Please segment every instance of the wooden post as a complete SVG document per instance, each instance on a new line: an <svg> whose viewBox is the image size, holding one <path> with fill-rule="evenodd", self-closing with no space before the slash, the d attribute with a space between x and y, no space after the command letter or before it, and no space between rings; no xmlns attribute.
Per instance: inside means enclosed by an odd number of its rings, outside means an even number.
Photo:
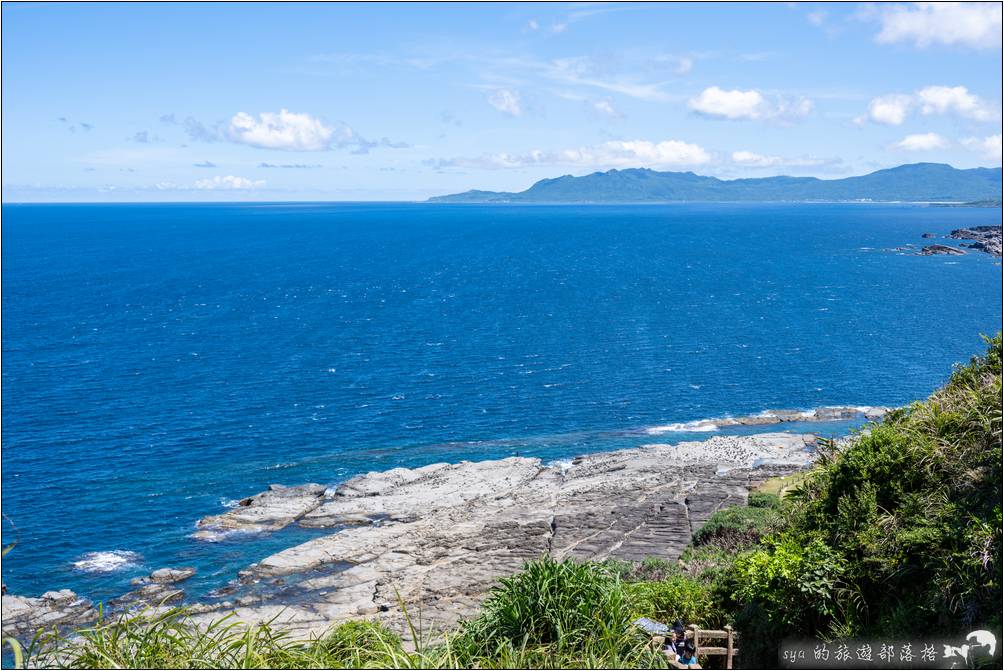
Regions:
<svg viewBox="0 0 1004 671"><path fill-rule="evenodd" d="M726 625L724 628L727 633L727 650L726 669L733 669L733 630L731 625Z"/></svg>
<svg viewBox="0 0 1004 671"><path fill-rule="evenodd" d="M699 633L698 627L695 623L688 626L692 633L692 638L695 649L694 657L696 658L699 654L698 631Z"/></svg>

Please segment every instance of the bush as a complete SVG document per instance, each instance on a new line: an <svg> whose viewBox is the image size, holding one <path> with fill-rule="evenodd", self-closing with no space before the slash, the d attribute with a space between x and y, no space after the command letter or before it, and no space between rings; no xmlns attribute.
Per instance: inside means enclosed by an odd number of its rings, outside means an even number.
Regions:
<svg viewBox="0 0 1004 671"><path fill-rule="evenodd" d="M752 508L760 508L777 509L781 508L781 500L779 496L775 494L766 492L751 492L748 496L748 501L747 505Z"/></svg>
<svg viewBox="0 0 1004 671"><path fill-rule="evenodd" d="M604 564L592 562L579 564L570 560L558 562L546 557L525 565L523 572L503 579L490 592L477 617L461 624L457 634L448 637L446 652L449 666L489 668L620 668L627 667L664 668L662 657L648 648L648 637L639 629L631 625L631 612L624 588L617 574Z"/></svg>
<svg viewBox="0 0 1004 671"><path fill-rule="evenodd" d="M745 639L777 641L785 636L902 637L1000 627L1002 530L1001 497L1001 334L989 340L987 353L956 369L947 384L927 400L893 412L842 448L823 443L818 465L779 507L767 498L751 497L750 507L717 513L695 539L698 543L747 548L723 568L713 562L705 570L721 602L734 612ZM776 653L744 643L744 664L775 664Z"/></svg>
<svg viewBox="0 0 1004 671"><path fill-rule="evenodd" d="M603 631L619 633L627 629L630 614L620 580L600 563L580 563L569 560L558 562L546 557L525 565L523 572L500 580L498 585L491 589L478 617L463 624L463 632L488 648L507 642L517 645L540 645L560 642L575 646Z"/></svg>
<svg viewBox="0 0 1004 671"><path fill-rule="evenodd" d="M780 510L780 501L772 495L752 497L757 506L736 506L716 511L693 537L694 546L713 545L732 552L742 550L757 544L766 535L780 528L782 521ZM763 505L769 501L772 505ZM773 505L774 500L778 505Z"/></svg>
<svg viewBox="0 0 1004 671"><path fill-rule="evenodd" d="M678 618L686 624L696 623L704 627L717 627L725 624L723 615L714 600L710 585L704 581L676 572L663 580L630 583L625 586L630 603L633 617L647 617L666 623L672 623Z"/></svg>

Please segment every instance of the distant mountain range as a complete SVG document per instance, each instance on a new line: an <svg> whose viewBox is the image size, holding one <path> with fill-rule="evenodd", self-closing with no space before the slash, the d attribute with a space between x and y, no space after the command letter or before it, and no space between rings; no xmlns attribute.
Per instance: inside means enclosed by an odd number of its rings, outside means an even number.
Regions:
<svg viewBox="0 0 1004 671"><path fill-rule="evenodd" d="M784 176L727 180L685 172L662 172L645 169L610 170L577 177L569 175L539 181L523 192L497 192L477 190L430 198L430 202L457 203L625 203L691 201L715 202L744 201L961 201L1000 200L1002 189L1002 168L956 169L947 164L915 163L878 171L862 176L828 180L811 177L792 177Z"/></svg>

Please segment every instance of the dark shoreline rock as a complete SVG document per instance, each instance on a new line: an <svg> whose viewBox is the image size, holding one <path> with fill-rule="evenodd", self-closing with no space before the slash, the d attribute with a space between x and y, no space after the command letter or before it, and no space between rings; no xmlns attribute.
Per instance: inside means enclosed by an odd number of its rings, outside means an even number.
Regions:
<svg viewBox="0 0 1004 671"><path fill-rule="evenodd" d="M926 256L937 255L966 255L965 251L958 248L946 245L936 244L933 245L925 246L917 253L920 255Z"/></svg>
<svg viewBox="0 0 1004 671"><path fill-rule="evenodd" d="M986 225L952 230L948 237L959 240L967 240L974 241L966 246L972 249L976 249L997 257L1002 257L1002 227Z"/></svg>

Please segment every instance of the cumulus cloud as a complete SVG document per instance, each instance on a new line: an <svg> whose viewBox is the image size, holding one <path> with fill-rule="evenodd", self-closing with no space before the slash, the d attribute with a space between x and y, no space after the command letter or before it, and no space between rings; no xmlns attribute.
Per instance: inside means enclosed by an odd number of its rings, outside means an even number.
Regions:
<svg viewBox="0 0 1004 671"><path fill-rule="evenodd" d="M694 166L709 163L712 157L706 150L698 145L677 140L654 142L642 140L626 141L609 141L597 145L553 151L535 150L520 154L500 153L484 155L476 158L464 158L442 159L426 162L436 168L459 167L490 169L504 169L543 165L571 165L589 168L598 167L651 167Z"/></svg>
<svg viewBox="0 0 1004 671"><path fill-rule="evenodd" d="M895 93L875 98L869 103L867 114L855 120L860 124L867 120L890 125L901 125L913 110L918 109L922 115L953 114L979 121L988 121L996 119L997 115L990 104L970 92L963 86L928 86L912 94Z"/></svg>
<svg viewBox="0 0 1004 671"><path fill-rule="evenodd" d="M947 148L948 144L947 140L935 133L924 133L922 134L910 134L894 145L898 148L908 151L928 151Z"/></svg>
<svg viewBox="0 0 1004 671"><path fill-rule="evenodd" d="M228 138L235 142L262 148L292 151L323 151L329 149L336 138L336 133L341 133L339 140L346 140L345 133L352 133L351 129L343 128L337 129L308 114L291 112L282 108L278 113L263 112L257 118L244 112L239 112L231 118L225 132Z"/></svg>
<svg viewBox="0 0 1004 671"><path fill-rule="evenodd" d="M876 122L891 125L899 125L904 122L914 102L913 96L901 94L891 94L873 99L869 104L868 113L868 118Z"/></svg>
<svg viewBox="0 0 1004 671"><path fill-rule="evenodd" d="M1002 134L997 134L983 138L973 137L962 139L962 145L969 149L978 152L987 158L994 160L999 163L1002 159Z"/></svg>
<svg viewBox="0 0 1004 671"><path fill-rule="evenodd" d="M252 180L242 177L230 175L222 176L217 175L211 178L198 180L194 183L194 188L201 190L247 190L264 187L266 183L264 180Z"/></svg>
<svg viewBox="0 0 1004 671"><path fill-rule="evenodd" d="M208 142L227 141L265 149L302 152L323 151L339 148L349 148L353 153L364 154L377 147L396 148L407 148L409 144L383 137L378 140L370 140L360 135L348 125L341 122L330 124L308 114L291 112L283 107L278 113L264 112L256 116L243 112L233 115L228 122L207 125L190 116L180 121L173 113L162 115L159 120L164 124L181 126L192 140Z"/></svg>
<svg viewBox="0 0 1004 671"><path fill-rule="evenodd" d="M505 114L515 117L521 116L523 112L521 97L518 92L507 89L497 89L490 94L487 101L496 109Z"/></svg>
<svg viewBox="0 0 1004 671"><path fill-rule="evenodd" d="M976 96L968 92L967 88L962 86L951 87L943 86L930 86L918 91L917 95L920 101L922 114L942 114L953 112L965 117L983 121L993 119L993 114L988 105Z"/></svg>
<svg viewBox="0 0 1004 671"><path fill-rule="evenodd" d="M1001 44L1002 26L1002 9L998 2L919 2L907 5L897 4L871 10L871 16L880 22L882 28L876 37L878 43L913 43L916 47L924 48L935 44L964 46L981 49L999 48Z"/></svg>
<svg viewBox="0 0 1004 671"><path fill-rule="evenodd" d="M706 89L688 103L690 108L703 116L733 120L791 120L806 116L813 109L813 102L805 98L788 98L776 97L769 99L757 90L725 90L717 86L713 86Z"/></svg>

